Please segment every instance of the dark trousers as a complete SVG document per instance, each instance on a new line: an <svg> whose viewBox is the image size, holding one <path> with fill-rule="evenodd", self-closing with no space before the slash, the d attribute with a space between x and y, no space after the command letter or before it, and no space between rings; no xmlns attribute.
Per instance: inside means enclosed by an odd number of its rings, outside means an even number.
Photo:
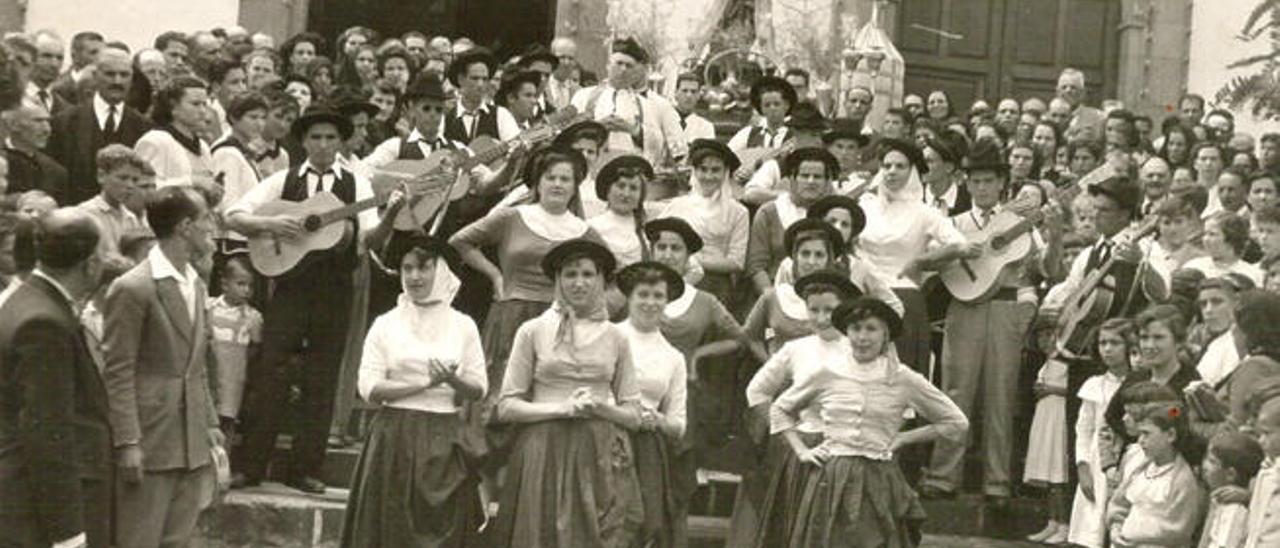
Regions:
<svg viewBox="0 0 1280 548"><path fill-rule="evenodd" d="M83 523L89 548L107 548L113 545L111 537L113 493L112 480L81 480ZM33 511L19 511L15 512L0 511L0 548L47 548L57 541L68 540L60 538L50 538L48 533L41 526Z"/></svg>
<svg viewBox="0 0 1280 548"><path fill-rule="evenodd" d="M263 479L275 445L292 378L300 381L299 420L293 431L293 461L290 470L294 477L320 477L333 412L335 393L346 342L353 288L349 269L330 263L315 263L301 273L276 280L273 294L265 309L262 349L259 361L253 365L250 377L249 420L245 426L245 443L242 451L241 470L250 479ZM300 351L302 372L298 375L289 375L289 365Z"/></svg>

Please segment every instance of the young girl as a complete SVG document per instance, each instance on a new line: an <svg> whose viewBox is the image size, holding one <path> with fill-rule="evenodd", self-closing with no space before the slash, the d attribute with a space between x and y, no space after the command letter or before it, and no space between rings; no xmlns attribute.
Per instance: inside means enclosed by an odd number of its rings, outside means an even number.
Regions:
<svg viewBox="0 0 1280 548"><path fill-rule="evenodd" d="M1057 359L1048 359L1040 368L1034 389L1038 399L1028 441L1026 467L1024 473L1024 482L1030 485L1044 488L1046 492L1046 503L1049 522L1043 530L1027 537L1029 541L1056 545L1066 541L1068 532L1066 502L1067 469L1066 426L1065 408L1067 392L1067 363Z"/></svg>
<svg viewBox="0 0 1280 548"><path fill-rule="evenodd" d="M1112 545L1119 548L1159 546L1174 547L1188 547L1192 545L1194 535L1204 516L1205 492L1184 456L1190 438L1183 409L1179 404L1149 406L1143 412L1137 424L1140 447L1147 460L1121 484L1111 499L1108 514Z"/></svg>
<svg viewBox="0 0 1280 548"><path fill-rule="evenodd" d="M1075 456L1079 484L1073 503L1067 542L1089 548L1102 548L1105 544L1104 520L1109 490L1100 460L1101 435L1105 428L1105 409L1130 370L1130 350L1136 347L1137 331L1131 320L1116 318L1104 322L1099 331L1097 341L1098 360L1106 367L1106 372L1087 379L1076 395L1082 400L1076 424Z"/></svg>

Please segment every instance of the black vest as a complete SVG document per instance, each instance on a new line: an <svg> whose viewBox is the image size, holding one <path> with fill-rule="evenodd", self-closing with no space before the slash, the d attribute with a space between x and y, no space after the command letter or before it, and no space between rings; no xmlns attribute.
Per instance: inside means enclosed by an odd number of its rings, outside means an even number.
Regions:
<svg viewBox="0 0 1280 548"><path fill-rule="evenodd" d="M497 111L495 106L488 105L475 123L474 135L468 135L468 128L463 122L462 117L457 114L456 108L450 109L445 113L444 130L443 136L450 140L469 144L476 137L486 135L499 140L499 134L497 120Z"/></svg>
<svg viewBox="0 0 1280 548"><path fill-rule="evenodd" d="M765 128L757 125L751 127L747 141L747 148L758 148L766 145L766 137ZM782 139L784 143L792 138L792 132L788 131L786 136ZM781 131L781 127L776 131Z"/></svg>
<svg viewBox="0 0 1280 548"><path fill-rule="evenodd" d="M318 273L327 271L332 274L347 275L357 266L356 244L352 241L329 250L313 253L310 259L284 276L293 277L300 273ZM307 187L308 180L296 167L288 169L281 195L282 200L298 202L304 201L310 197L310 191ZM332 185L331 192L345 204L355 203L355 177L349 170L341 170L341 176ZM353 237L359 233L354 216L346 221L352 224Z"/></svg>

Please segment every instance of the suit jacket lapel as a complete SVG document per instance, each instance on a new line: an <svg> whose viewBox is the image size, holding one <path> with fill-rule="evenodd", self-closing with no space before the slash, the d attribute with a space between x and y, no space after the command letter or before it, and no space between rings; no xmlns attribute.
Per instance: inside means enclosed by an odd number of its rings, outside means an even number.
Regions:
<svg viewBox="0 0 1280 548"><path fill-rule="evenodd" d="M158 297L170 321L181 336L190 344L193 340L192 336L193 324L184 298L178 286L178 282L170 277L155 281Z"/></svg>
<svg viewBox="0 0 1280 548"><path fill-rule="evenodd" d="M79 115L79 131L87 138L89 154L93 154L97 149L103 138L102 132L98 125L95 112L91 103L82 107L81 117Z"/></svg>

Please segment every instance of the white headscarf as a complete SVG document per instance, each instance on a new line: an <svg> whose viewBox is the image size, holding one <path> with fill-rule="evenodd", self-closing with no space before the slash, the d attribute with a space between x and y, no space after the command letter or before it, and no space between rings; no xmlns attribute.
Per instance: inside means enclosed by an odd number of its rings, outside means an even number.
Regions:
<svg viewBox="0 0 1280 548"><path fill-rule="evenodd" d="M416 333L429 332L448 325L450 321L451 304L460 287L460 280L448 266L448 262L441 257L436 257L432 287L426 299L414 302L407 292L402 291L398 299L397 308L412 330Z"/></svg>
<svg viewBox="0 0 1280 548"><path fill-rule="evenodd" d="M526 204L515 207L526 226L535 234L545 239L553 241L562 241L582 236L588 229L588 225L580 218L567 210L561 214L553 215L542 206L538 204Z"/></svg>

